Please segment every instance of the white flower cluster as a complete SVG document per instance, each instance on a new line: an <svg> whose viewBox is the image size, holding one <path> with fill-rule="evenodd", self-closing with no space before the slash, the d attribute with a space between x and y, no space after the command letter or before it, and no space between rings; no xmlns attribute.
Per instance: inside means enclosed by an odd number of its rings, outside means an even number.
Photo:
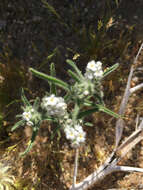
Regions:
<svg viewBox="0 0 143 190"><path fill-rule="evenodd" d="M94 79L98 79L102 78L103 74L102 65L103 64L99 61L96 62L94 60L90 61L87 65L86 70L85 77L90 80Z"/></svg>
<svg viewBox="0 0 143 190"><path fill-rule="evenodd" d="M22 116L25 121L26 121L27 125L32 126L35 124L31 121L33 113L34 113L34 109L32 108L27 111L23 112Z"/></svg>
<svg viewBox="0 0 143 190"><path fill-rule="evenodd" d="M73 147L77 147L81 145L80 144L85 142L85 138L86 134L83 130L81 125L79 124L77 124L73 126L72 124L72 120L70 118L69 120L68 118L67 123L70 123L66 125L65 124L64 131L66 135L66 138L69 140L71 140L72 144Z"/></svg>
<svg viewBox="0 0 143 190"><path fill-rule="evenodd" d="M48 114L52 116L56 116L60 117L65 115L67 107L67 104L65 103L63 98L61 97L57 97L53 94L50 96L45 96L42 100L41 107L46 110Z"/></svg>

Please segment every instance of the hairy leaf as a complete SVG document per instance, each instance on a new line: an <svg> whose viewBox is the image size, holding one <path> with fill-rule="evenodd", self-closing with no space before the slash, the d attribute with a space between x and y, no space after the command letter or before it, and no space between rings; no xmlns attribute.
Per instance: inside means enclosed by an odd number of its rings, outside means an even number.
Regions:
<svg viewBox="0 0 143 190"><path fill-rule="evenodd" d="M30 71L36 76L40 78L48 81L49 82L53 83L58 86L62 88L67 91L69 91L69 85L63 81L54 77L48 75L38 71L32 68L30 68Z"/></svg>
<svg viewBox="0 0 143 190"><path fill-rule="evenodd" d="M56 72L54 63L51 63L50 68L50 73L52 77L56 77ZM56 85L54 83L50 83L50 92L51 94L55 94L56 95L57 94L56 89Z"/></svg>
<svg viewBox="0 0 143 190"><path fill-rule="evenodd" d="M72 60L66 59L68 60L66 60L69 65L74 69L80 78L80 79L84 79L84 78L81 72L76 65Z"/></svg>
<svg viewBox="0 0 143 190"><path fill-rule="evenodd" d="M80 82L81 81L79 77L76 75L78 74L76 74L70 70L68 70L68 73L75 81Z"/></svg>
<svg viewBox="0 0 143 190"><path fill-rule="evenodd" d="M13 131L21 126L23 126L25 124L25 120L21 120L19 121L12 127L11 131Z"/></svg>
<svg viewBox="0 0 143 190"><path fill-rule="evenodd" d="M108 75L112 72L118 68L119 64L117 63L115 64L107 69L107 70L104 71L103 76L104 77Z"/></svg>
<svg viewBox="0 0 143 190"><path fill-rule="evenodd" d="M24 93L24 89L22 87L21 94L21 98L25 106L31 106L30 102L29 102Z"/></svg>
<svg viewBox="0 0 143 190"><path fill-rule="evenodd" d="M20 154L20 156L24 156L26 154L30 151L33 145L38 132L38 129L34 130L33 131L32 136L28 146L24 152Z"/></svg>

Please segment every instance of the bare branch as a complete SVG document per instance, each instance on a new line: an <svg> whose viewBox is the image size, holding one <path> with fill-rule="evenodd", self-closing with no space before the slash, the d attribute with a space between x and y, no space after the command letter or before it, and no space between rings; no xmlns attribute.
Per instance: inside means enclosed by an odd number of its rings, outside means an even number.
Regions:
<svg viewBox="0 0 143 190"><path fill-rule="evenodd" d="M115 166L117 167L113 168L114 171L118 171L129 172L143 172L143 168L139 168L126 166Z"/></svg>
<svg viewBox="0 0 143 190"><path fill-rule="evenodd" d="M76 184L76 180L78 168L78 162L79 152L79 148L76 148L75 152L76 150L75 157L74 170L73 183L73 188L74 188Z"/></svg>
<svg viewBox="0 0 143 190"><path fill-rule="evenodd" d="M136 121L135 131L136 129L137 131L139 124L139 114L137 114Z"/></svg>
<svg viewBox="0 0 143 190"><path fill-rule="evenodd" d="M117 153L116 151L117 155L120 155L118 156L123 157L137 144L143 139L143 131L140 129L137 130L128 137L125 141L125 142L122 143L117 150Z"/></svg>
<svg viewBox="0 0 143 190"><path fill-rule="evenodd" d="M123 115L125 113L125 109L130 95L130 89L131 81L134 69L133 65L132 67L131 65L130 73L129 74L127 83L124 95L120 106L119 113L119 114Z"/></svg>
<svg viewBox="0 0 143 190"><path fill-rule="evenodd" d="M142 120L139 125L138 127L139 129L143 129L143 120Z"/></svg>
<svg viewBox="0 0 143 190"><path fill-rule="evenodd" d="M130 70L130 72L127 83L124 95L120 106L119 113L121 115L123 115L125 112L126 105L127 105L130 94L130 89L131 81L134 69L133 70L133 65ZM116 135L115 133L116 137L116 147L117 147L119 143L122 136L123 128L124 128L124 124L123 119L121 119L121 118L117 120L116 125Z"/></svg>
<svg viewBox="0 0 143 190"><path fill-rule="evenodd" d="M132 92L137 90L141 88L142 87L143 87L142 85L138 86L135 87L137 88L132 89L134 88L130 89L132 76L133 76L134 68L134 66L131 66L130 72L129 74L127 83L124 95L120 106L119 113L121 115L123 115L125 113L125 109L129 99L129 97ZM116 142L115 147L117 148L118 145L121 139L124 126L124 123L122 119L121 118L117 120L116 125L116 135L115 133L116 138ZM135 58L134 63L134 64L132 65L136 64L137 61L141 51L143 47L143 43L142 43L138 52Z"/></svg>
<svg viewBox="0 0 143 190"><path fill-rule="evenodd" d="M115 170L114 167L108 166L110 167L108 167L104 170L102 172L98 173L96 171L94 172L86 178L80 183L77 184L74 188L72 187L68 190L86 190L91 187L91 186L104 178Z"/></svg>
<svg viewBox="0 0 143 190"><path fill-rule="evenodd" d="M142 88L143 88L143 83L140 84L130 89L130 92L131 94Z"/></svg>

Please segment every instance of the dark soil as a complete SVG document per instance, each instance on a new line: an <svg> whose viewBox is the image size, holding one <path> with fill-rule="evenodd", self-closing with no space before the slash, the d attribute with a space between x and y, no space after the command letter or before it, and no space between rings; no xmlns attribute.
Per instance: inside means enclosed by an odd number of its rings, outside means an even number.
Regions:
<svg viewBox="0 0 143 190"><path fill-rule="evenodd" d="M29 98L42 97L48 88L48 84L32 76L28 71L29 67L33 67L38 70L49 73L49 65L52 61L56 64L57 76L65 81L69 80L66 71L68 67L66 63L66 58L72 58L77 56L76 63L82 71L90 59L101 60L105 68L117 62L120 63L119 71L112 74L104 83L104 96L106 106L118 113L122 95L123 95L130 67L141 43L143 38L143 0L131 0L121 1L117 7L113 0L109 4L102 0L99 2L91 0L80 1L72 0L54 1L50 0L46 1L57 11L55 12L49 8L45 8L41 1L27 0L18 2L5 0L4 2L0 2L0 42L1 46L0 51L0 61L6 65L12 60L18 62L25 78L16 88L24 87ZM1 136L1 140L6 140L1 146L1 161L10 163L13 167L13 172L16 178L27 186L26 190L32 190L32 186L36 190L67 190L72 182L74 158L74 150L72 150L64 137L56 136L52 141L50 137L52 130L50 125L45 122L42 126L33 148L29 154L23 158L19 158L18 154L24 150L27 144L30 134L30 129L26 128L23 134L23 129L10 134L10 129L15 121L14 117L19 110L20 105L18 104L11 107L14 111L6 117L6 127ZM116 120L105 114L95 114L88 120L92 120L94 127L84 128L87 132L87 141L85 147L82 147L80 152L78 182L95 170L101 165L109 154L113 149L115 141L115 124ZM98 184L91 188L91 190L120 189L143 189L143 174L137 173L114 173L106 178ZM141 90L131 97L125 114L127 118L122 140L129 136L135 129L135 119L138 113L143 118L143 106L142 101L143 91ZM127 155L120 164L125 165L139 167L143 167L143 154L142 147L143 143L141 142L131 151ZM132 86L143 82L142 72L137 70L133 78ZM97 29L99 20L103 20L106 24L105 25L109 24L109 29L98 32ZM143 52L139 58L137 65L138 69L143 67ZM114 38L116 43L111 43L110 48L104 48L106 39L110 42ZM13 99L20 99L20 94L17 90L15 95L13 95ZM90 37L90 30L92 34L97 34L97 41ZM16 147L9 149L9 147L16 144ZM17 190L24 190L24 185ZM106 22L112 19L113 17L113 23ZM4 113L7 113L7 108Z"/></svg>

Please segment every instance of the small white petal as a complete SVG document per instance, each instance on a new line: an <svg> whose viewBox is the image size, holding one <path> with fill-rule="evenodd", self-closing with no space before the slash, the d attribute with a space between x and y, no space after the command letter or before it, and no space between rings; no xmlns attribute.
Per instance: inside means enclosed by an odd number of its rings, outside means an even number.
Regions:
<svg viewBox="0 0 143 190"><path fill-rule="evenodd" d="M98 61L97 60L96 65L101 68L102 64L102 62Z"/></svg>
<svg viewBox="0 0 143 190"><path fill-rule="evenodd" d="M90 91L86 90L82 93L86 96L90 93L88 92Z"/></svg>
<svg viewBox="0 0 143 190"><path fill-rule="evenodd" d="M96 69L96 64L94 60L90 61L87 65L87 69L93 71L97 70Z"/></svg>
<svg viewBox="0 0 143 190"><path fill-rule="evenodd" d="M23 119L27 121L29 121L30 120L32 116L30 112L25 112L21 115L23 115Z"/></svg>

